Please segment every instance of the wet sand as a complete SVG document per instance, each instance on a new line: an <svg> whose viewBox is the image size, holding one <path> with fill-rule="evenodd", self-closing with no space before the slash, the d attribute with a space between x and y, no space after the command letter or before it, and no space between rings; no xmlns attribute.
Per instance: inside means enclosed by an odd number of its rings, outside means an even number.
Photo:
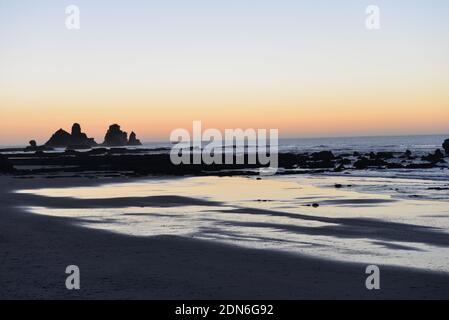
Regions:
<svg viewBox="0 0 449 320"><path fill-rule="evenodd" d="M45 206L45 197L30 198L20 194L11 194L12 190L79 185L95 185L99 180L77 178L65 179L15 179L0 175L0 299L24 298L39 299L77 299L81 298L98 299L108 298L117 299L344 299L352 298L369 299L449 299L449 276L445 273L428 272L397 267L381 266L381 291L368 291L365 287L365 264L344 263L266 250L250 249L174 236L143 237L129 236L77 226L74 218L49 217L30 213L18 206L36 205ZM79 265L81 272L81 291L70 291L65 288L65 267L72 264ZM146 198L155 206L169 203L188 204L196 200L182 197ZM108 204L112 207L121 207L120 200L114 199ZM120 182L112 179L106 181Z"/></svg>

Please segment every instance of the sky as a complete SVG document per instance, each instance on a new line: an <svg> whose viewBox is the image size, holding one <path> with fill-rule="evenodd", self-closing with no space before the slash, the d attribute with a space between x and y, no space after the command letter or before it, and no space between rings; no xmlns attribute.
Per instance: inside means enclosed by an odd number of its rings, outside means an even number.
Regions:
<svg viewBox="0 0 449 320"><path fill-rule="evenodd" d="M396 0L328 0L303 1L295 0L166 0L162 1L46 0L0 0L0 145L26 144L32 137L42 144L60 127L70 131L71 123L80 122L84 131L101 143L108 126L118 122L128 132L135 130L141 140L168 140L171 131L177 128L191 129L193 120L202 121L204 128L277 128L281 137L313 137L449 133L449 2L445 0L414 1ZM365 23L367 5L377 5L380 9L380 30L367 30ZM70 4L80 8L80 30L67 30L65 9Z"/></svg>

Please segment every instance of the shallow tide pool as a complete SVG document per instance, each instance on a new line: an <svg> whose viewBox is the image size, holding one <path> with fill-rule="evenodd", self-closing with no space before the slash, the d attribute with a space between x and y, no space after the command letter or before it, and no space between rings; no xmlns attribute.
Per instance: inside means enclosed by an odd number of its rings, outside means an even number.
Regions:
<svg viewBox="0 0 449 320"><path fill-rule="evenodd" d="M44 207L27 207L31 212L49 216L77 218L73 222L85 227L93 228L135 236L148 236L171 235L222 242L245 247L276 250L342 261L395 265L438 271L449 272L449 202L418 195L400 192L421 184L424 191L431 182L425 181L359 177L301 176L283 176L279 177L265 177L261 179L242 177L206 177L150 179L144 181L106 184L100 186L25 190L17 191L24 194L32 194L52 199L64 197L68 206L51 205ZM121 199L111 204L108 199ZM335 188L336 183L341 184L342 188Z"/></svg>

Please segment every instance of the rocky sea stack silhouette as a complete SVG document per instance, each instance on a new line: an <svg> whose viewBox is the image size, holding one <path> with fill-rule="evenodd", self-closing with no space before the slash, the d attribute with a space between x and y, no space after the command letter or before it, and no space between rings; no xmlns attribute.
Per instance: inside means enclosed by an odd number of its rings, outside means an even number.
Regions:
<svg viewBox="0 0 449 320"><path fill-rule="evenodd" d="M138 138L137 140L136 134L132 131L129 137L128 144L128 145L133 146L143 145L142 144L141 142Z"/></svg>
<svg viewBox="0 0 449 320"><path fill-rule="evenodd" d="M49 140L45 143L44 147L38 147L34 139L30 141L30 146L27 147L28 151L46 150L43 148L57 148L80 149L89 149L98 145L93 138L89 138L86 134L82 132L81 127L77 122L72 125L71 133L61 129L55 132ZM123 146L138 146L142 144L134 132L131 132L128 141L128 134L120 129L120 125L114 124L108 127L102 146L116 147Z"/></svg>
<svg viewBox="0 0 449 320"><path fill-rule="evenodd" d="M119 124L114 124L109 127L109 128L105 136L105 137L104 141L102 145L105 146L134 146L141 145L141 141L136 138L136 134L133 132L130 134L129 141L128 138L127 132L122 131Z"/></svg>
<svg viewBox="0 0 449 320"><path fill-rule="evenodd" d="M44 145L48 147L62 148L62 147L74 149L88 149L97 145L93 138L88 138L86 134L81 131L81 127L78 123L74 123L72 126L71 134L62 129L60 129L54 133L50 139Z"/></svg>

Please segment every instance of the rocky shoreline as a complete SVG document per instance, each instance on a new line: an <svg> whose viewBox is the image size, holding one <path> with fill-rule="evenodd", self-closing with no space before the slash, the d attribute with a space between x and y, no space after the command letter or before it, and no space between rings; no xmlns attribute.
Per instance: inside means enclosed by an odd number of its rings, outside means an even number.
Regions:
<svg viewBox="0 0 449 320"><path fill-rule="evenodd" d="M258 164L248 164L248 154L238 156L243 158L243 164L235 164L238 157L234 155L234 164L220 164L174 165L170 160L170 148L162 148L146 149L113 148L100 147L82 151L68 148L64 151L59 152L43 150L30 151L29 147L21 149L6 149L0 150L0 172L8 174L22 175L41 174L68 173L76 174L85 173L99 174L114 173L133 176L160 175L259 175L257 169L265 166ZM323 172L343 172L351 170L358 170L375 169L379 170L398 169L419 169L448 168L449 158L448 139L443 144L444 152L438 149L434 152L423 156L414 154L410 151L402 152L377 152L364 153L356 152L336 155L330 150L312 153L290 153L286 152L278 154L279 168L278 174L297 174Z"/></svg>

